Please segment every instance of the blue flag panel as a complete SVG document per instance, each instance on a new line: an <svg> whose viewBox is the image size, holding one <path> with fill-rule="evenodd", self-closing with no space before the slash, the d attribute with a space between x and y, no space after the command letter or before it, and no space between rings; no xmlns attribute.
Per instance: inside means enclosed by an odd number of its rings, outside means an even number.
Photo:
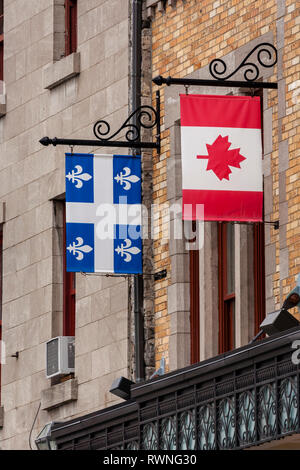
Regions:
<svg viewBox="0 0 300 470"><path fill-rule="evenodd" d="M141 226L126 225L116 225L114 232L114 273L142 273L142 240L140 236L141 230Z"/></svg>
<svg viewBox="0 0 300 470"><path fill-rule="evenodd" d="M77 155L70 154L66 154L66 202L81 202L94 203L94 157L90 155L75 154Z"/></svg>
<svg viewBox="0 0 300 470"><path fill-rule="evenodd" d="M66 252L67 270L70 272L94 272L94 256L95 252L94 233L94 224L74 223L66 223Z"/></svg>

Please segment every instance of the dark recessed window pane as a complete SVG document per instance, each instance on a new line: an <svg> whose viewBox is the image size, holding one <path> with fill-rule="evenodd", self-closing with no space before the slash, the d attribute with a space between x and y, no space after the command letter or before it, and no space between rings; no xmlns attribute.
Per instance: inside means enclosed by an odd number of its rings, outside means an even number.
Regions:
<svg viewBox="0 0 300 470"><path fill-rule="evenodd" d="M235 246L234 235L234 224L230 223L227 223L227 235L226 233L227 250L227 294L231 294L235 292Z"/></svg>

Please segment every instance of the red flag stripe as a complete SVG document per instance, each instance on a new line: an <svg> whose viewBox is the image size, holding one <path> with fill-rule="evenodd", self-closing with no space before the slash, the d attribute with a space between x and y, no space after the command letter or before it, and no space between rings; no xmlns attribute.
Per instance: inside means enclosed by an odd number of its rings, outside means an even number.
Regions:
<svg viewBox="0 0 300 470"><path fill-rule="evenodd" d="M180 95L181 109L181 126L219 127L251 128L260 129L261 126L260 97L236 96L224 96L202 95Z"/></svg>
<svg viewBox="0 0 300 470"><path fill-rule="evenodd" d="M224 221L241 221L255 222L262 221L263 192L251 191L237 191L191 190L183 190L183 220L198 220L200 212L197 213L196 205L204 204L204 220L209 221L213 221L217 220Z"/></svg>

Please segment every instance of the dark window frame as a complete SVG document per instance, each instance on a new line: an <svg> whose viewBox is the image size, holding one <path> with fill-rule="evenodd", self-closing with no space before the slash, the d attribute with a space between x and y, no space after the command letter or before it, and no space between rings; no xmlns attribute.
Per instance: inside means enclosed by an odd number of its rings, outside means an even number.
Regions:
<svg viewBox="0 0 300 470"><path fill-rule="evenodd" d="M253 263L254 285L254 335L256 335L260 330L259 326L264 319L266 314L265 293L265 248L264 223L255 223L253 226Z"/></svg>
<svg viewBox="0 0 300 470"><path fill-rule="evenodd" d="M199 303L200 299L199 272L199 249L194 250L189 250L189 254L190 294L190 363L193 364L200 362L200 307ZM190 241L190 243L194 243L197 241L197 221L193 220L191 226L193 234L196 234Z"/></svg>
<svg viewBox="0 0 300 470"><path fill-rule="evenodd" d="M199 284L199 250L190 250L189 254L190 270L190 363L192 364L200 362L200 309L199 303L200 299Z"/></svg>
<svg viewBox="0 0 300 470"><path fill-rule="evenodd" d="M231 224L234 231L234 224L227 222L220 222L218 225L218 276L219 298L219 331L218 338L219 354L232 350L235 346L235 292L228 292L227 289L228 280L227 275L228 266L227 233L228 224ZM234 269L234 262L233 267Z"/></svg>

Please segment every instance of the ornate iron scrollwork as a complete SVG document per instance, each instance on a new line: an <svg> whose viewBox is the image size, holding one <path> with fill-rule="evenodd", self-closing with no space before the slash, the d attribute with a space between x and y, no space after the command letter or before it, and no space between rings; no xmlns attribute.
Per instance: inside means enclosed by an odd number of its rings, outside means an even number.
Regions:
<svg viewBox="0 0 300 470"><path fill-rule="evenodd" d="M182 412L179 416L179 439L178 437L179 445L179 450L194 450L196 447L196 429L195 410L189 410Z"/></svg>
<svg viewBox="0 0 300 470"><path fill-rule="evenodd" d="M256 46L249 52L245 58L237 68L233 72L226 76L224 76L227 71L227 66L225 62L221 59L214 59L209 65L209 69L210 73L215 79L220 80L226 80L230 78L239 71L242 67L248 67L244 72L244 80L254 82L259 76L260 71L258 65L252 61L252 62L247 60L256 52L256 58L260 66L267 68L273 67L277 62L277 50L272 44L268 43L261 43Z"/></svg>
<svg viewBox="0 0 300 470"><path fill-rule="evenodd" d="M159 117L157 112L152 106L145 105L138 108L133 112L130 115L122 125L117 131L110 135L110 124L104 120L100 120L95 123L93 130L94 134L96 138L103 142L109 141L115 137L124 130L128 129L125 135L126 140L129 142L135 142L140 140L141 129L152 129L157 125ZM130 122L135 115L137 124L134 124Z"/></svg>
<svg viewBox="0 0 300 470"><path fill-rule="evenodd" d="M135 148L140 150L143 149L155 149L160 154L160 145L161 141L160 134L160 95L158 90L156 93L156 109L151 106L145 105L139 107L134 111L131 114L117 131L111 134L110 124L104 120L100 120L95 123L93 128L93 132L97 139L68 139L53 137L55 138L44 137L39 141L43 146L54 145L68 145L72 147L76 145L81 146L110 147ZM152 129L156 126L155 141L140 141L141 129ZM116 140L111 140L122 131L127 129L125 141ZM133 119L133 123L129 122Z"/></svg>
<svg viewBox="0 0 300 470"><path fill-rule="evenodd" d="M235 419L235 415L236 413L234 397L226 397L219 401L218 406L218 422L217 427L218 449L231 449L235 447L235 438L236 434Z"/></svg>
<svg viewBox="0 0 300 470"><path fill-rule="evenodd" d="M160 422L160 443L159 448L163 450L176 450L176 443L177 445L176 436L176 421L175 416L170 416L170 417L162 419Z"/></svg>
<svg viewBox="0 0 300 470"><path fill-rule="evenodd" d="M258 426L259 436L260 440L261 440L275 436L276 430L277 411L276 404L276 387L274 382L259 387L258 398Z"/></svg>
<svg viewBox="0 0 300 470"><path fill-rule="evenodd" d="M158 445L158 427L157 423L156 423L151 422L143 426L142 437L142 448L145 450L156 450L159 448Z"/></svg>
<svg viewBox="0 0 300 470"><path fill-rule="evenodd" d="M199 407L198 416L198 421L199 421L197 434L198 440L198 446L200 450L211 450L216 449L216 440L217 442L215 416L216 412L214 403L208 403L204 405Z"/></svg>

